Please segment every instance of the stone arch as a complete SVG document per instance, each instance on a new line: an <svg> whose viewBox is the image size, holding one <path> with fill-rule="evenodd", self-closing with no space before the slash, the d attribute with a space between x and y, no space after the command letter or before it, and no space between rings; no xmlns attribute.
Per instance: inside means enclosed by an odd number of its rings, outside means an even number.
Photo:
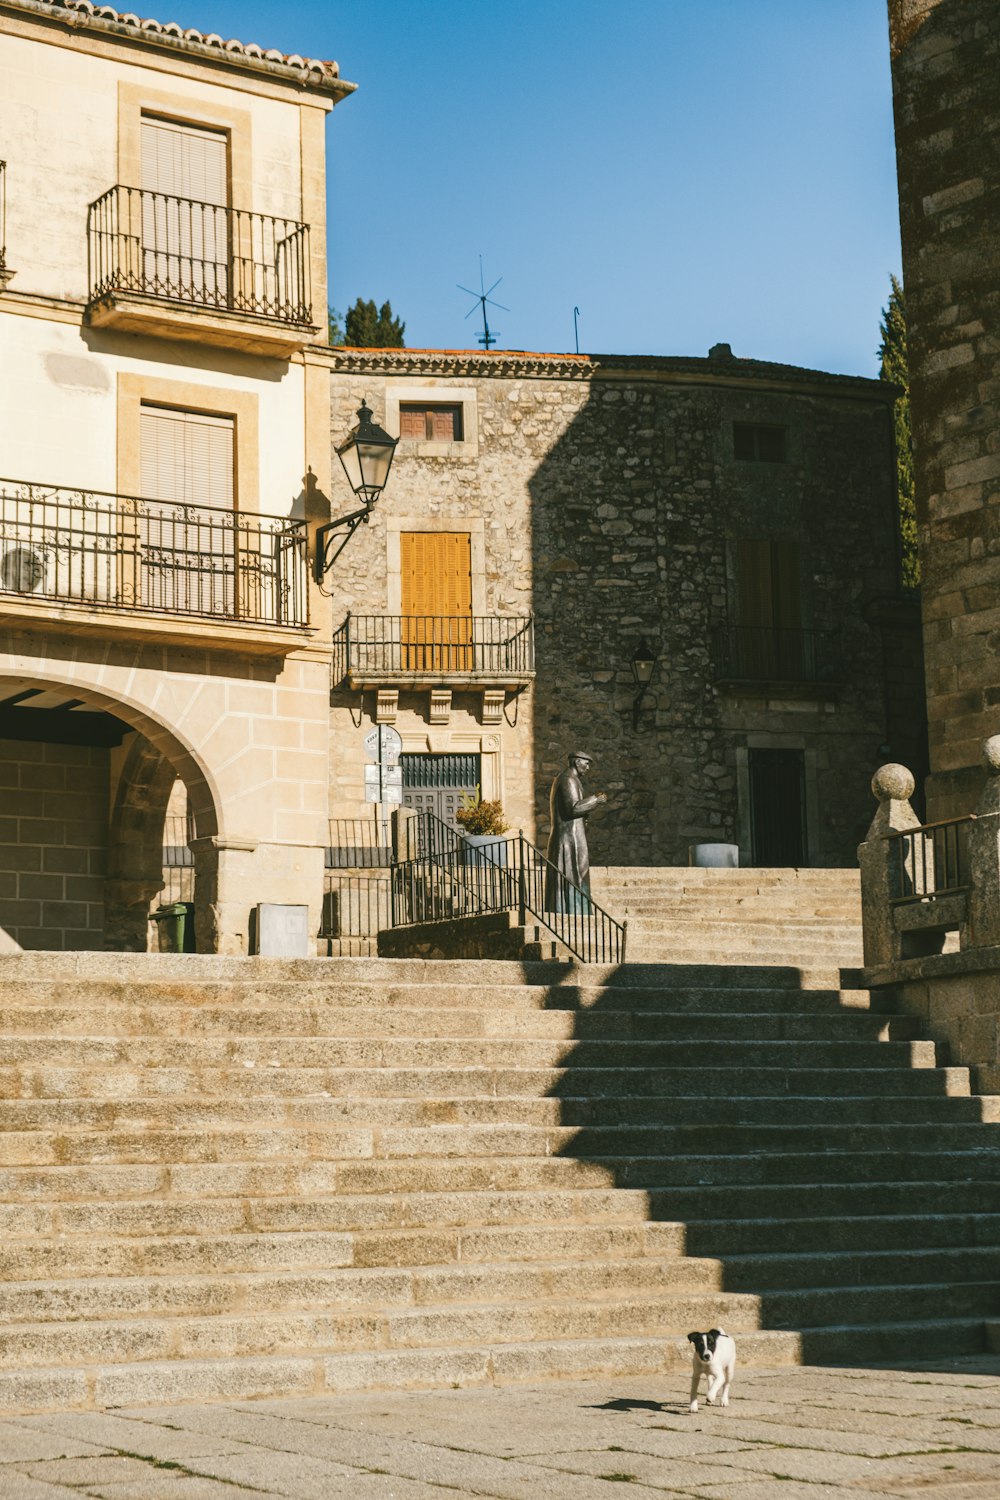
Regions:
<svg viewBox="0 0 1000 1500"><path fill-rule="evenodd" d="M82 680L63 663L52 667L33 656L21 669L16 659L9 659L8 664L0 669L0 681L7 675L31 686L65 689L81 700L114 715L138 731L185 782L198 838L207 838L223 834L224 809L214 775L194 746L184 739L177 729L154 717L148 706L116 686L114 692L107 692Z"/></svg>
<svg viewBox="0 0 1000 1500"><path fill-rule="evenodd" d="M150 901L162 887L162 838L164 817L170 792L179 776L185 784L198 838L213 843L224 821L215 777L197 750L183 738L177 728L164 723L132 694L83 682L73 664L33 660L21 662L9 655L0 667L0 690L6 677L15 680L20 687L63 690L67 696L113 715L138 733L126 753L107 821L107 867L104 882L104 947L116 951L147 951ZM217 900L216 873L211 861L207 862L196 899L207 915ZM202 919L209 941L214 941L208 920ZM100 942L100 927L92 934Z"/></svg>

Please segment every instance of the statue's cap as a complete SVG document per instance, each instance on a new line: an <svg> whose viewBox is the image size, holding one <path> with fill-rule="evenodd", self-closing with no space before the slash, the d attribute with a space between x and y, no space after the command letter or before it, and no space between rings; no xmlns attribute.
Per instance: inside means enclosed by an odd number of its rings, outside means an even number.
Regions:
<svg viewBox="0 0 1000 1500"><path fill-rule="evenodd" d="M581 749L576 749L569 753L569 760L578 759L584 759L592 763L594 758L591 753Z"/></svg>

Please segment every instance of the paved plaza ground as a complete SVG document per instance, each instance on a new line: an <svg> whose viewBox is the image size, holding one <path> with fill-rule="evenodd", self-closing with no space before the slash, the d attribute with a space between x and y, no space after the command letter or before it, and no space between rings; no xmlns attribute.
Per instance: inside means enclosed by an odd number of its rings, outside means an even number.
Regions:
<svg viewBox="0 0 1000 1500"><path fill-rule="evenodd" d="M4 1500L67 1500L70 1496L120 1500L235 1500L239 1497L292 1497L297 1500L454 1500L463 1495L525 1500L608 1500L617 1493L716 1500L842 1500L862 1494L980 1500L1000 1495L1000 1356L957 1359L891 1370L798 1368L738 1371L729 1410L688 1413L684 1380L656 1377L454 1391L409 1392L15 1417L0 1420L0 1497Z"/></svg>

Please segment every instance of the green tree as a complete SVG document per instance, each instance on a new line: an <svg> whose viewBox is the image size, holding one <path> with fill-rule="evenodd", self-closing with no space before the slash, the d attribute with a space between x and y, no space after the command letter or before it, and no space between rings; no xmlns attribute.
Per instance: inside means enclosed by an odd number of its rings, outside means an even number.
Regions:
<svg viewBox="0 0 1000 1500"><path fill-rule="evenodd" d="M331 306L328 309L328 342L330 346L342 346L345 342L345 335L342 316L336 309Z"/></svg>
<svg viewBox="0 0 1000 1500"><path fill-rule="evenodd" d="M404 342L405 322L393 316L390 302L386 300L378 310L374 301L365 301L359 297L355 303L347 312L345 322L345 338L348 345L354 347L382 347L403 348Z"/></svg>
<svg viewBox="0 0 1000 1500"><path fill-rule="evenodd" d="M915 502L906 319L904 290L895 276L890 275L891 288L887 307L883 309L880 327L881 341L879 351L881 379L896 384L904 392L895 403L894 415L899 517L902 548L901 575L904 587L916 588L920 581Z"/></svg>

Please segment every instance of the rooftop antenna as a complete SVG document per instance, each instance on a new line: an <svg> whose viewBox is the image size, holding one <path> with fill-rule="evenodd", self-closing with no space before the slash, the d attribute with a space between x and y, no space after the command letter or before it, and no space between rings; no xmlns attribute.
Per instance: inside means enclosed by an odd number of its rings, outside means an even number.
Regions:
<svg viewBox="0 0 1000 1500"><path fill-rule="evenodd" d="M497 342L498 334L489 328L486 308L488 304L501 310L510 311L507 307L494 301L490 295L504 278L498 278L488 290L484 287L482 256L479 255L480 277L480 293L460 285L459 289L476 300L465 316L466 320L476 309L476 303L481 309L483 324L483 332L476 341L487 351Z"/></svg>

